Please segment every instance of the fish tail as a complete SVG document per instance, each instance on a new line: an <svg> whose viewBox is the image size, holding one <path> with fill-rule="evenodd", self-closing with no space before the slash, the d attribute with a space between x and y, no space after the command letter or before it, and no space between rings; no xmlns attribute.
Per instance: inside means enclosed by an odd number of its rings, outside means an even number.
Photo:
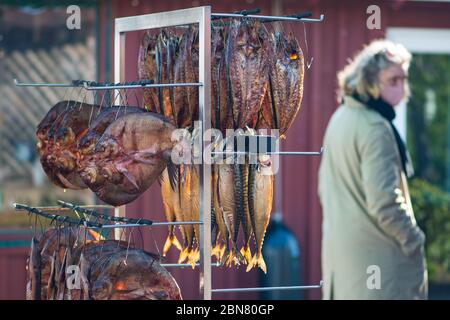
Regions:
<svg viewBox="0 0 450 320"><path fill-rule="evenodd" d="M190 248L185 248L181 250L180 253L178 261L179 264L183 263L188 257Z"/></svg>
<svg viewBox="0 0 450 320"><path fill-rule="evenodd" d="M218 261L220 258L220 251L221 249L219 244L217 244L212 248L211 252L211 256L217 257L216 258Z"/></svg>
<svg viewBox="0 0 450 320"><path fill-rule="evenodd" d="M267 268L265 262L261 253L260 253L256 255L256 262L255 266L257 266L265 273L267 273Z"/></svg>
<svg viewBox="0 0 450 320"><path fill-rule="evenodd" d="M199 249L191 249L190 253L188 255L188 263L191 264L193 269L195 268L197 262L199 261L200 257L200 253Z"/></svg>
<svg viewBox="0 0 450 320"><path fill-rule="evenodd" d="M222 245L220 248L219 257L219 262L222 262L223 260L223 258L225 254L226 249L226 245Z"/></svg>
<svg viewBox="0 0 450 320"><path fill-rule="evenodd" d="M256 266L257 262L256 253L251 259L251 260L248 264L246 270L246 272L249 272L252 268Z"/></svg>
<svg viewBox="0 0 450 320"><path fill-rule="evenodd" d="M247 245L243 247L242 247L240 251L243 256L245 260L246 264L250 264L252 260L252 257L250 247L251 246Z"/></svg>
<svg viewBox="0 0 450 320"><path fill-rule="evenodd" d="M235 261L235 257L234 256L233 251L229 251L227 258L225 263L227 267L231 267L232 262Z"/></svg>
<svg viewBox="0 0 450 320"><path fill-rule="evenodd" d="M169 234L169 235L166 240L163 249L163 256L167 256L166 255L172 245L174 245L180 252L182 249L182 247L176 236L173 234Z"/></svg>

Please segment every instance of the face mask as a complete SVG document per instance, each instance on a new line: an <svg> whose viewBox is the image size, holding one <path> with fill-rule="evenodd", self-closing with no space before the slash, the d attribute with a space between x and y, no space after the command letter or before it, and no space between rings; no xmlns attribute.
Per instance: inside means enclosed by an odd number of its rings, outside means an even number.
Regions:
<svg viewBox="0 0 450 320"><path fill-rule="evenodd" d="M401 102L405 96L405 86L403 85L391 86L393 85L386 85L381 87L381 98L386 102L393 106L395 106Z"/></svg>
<svg viewBox="0 0 450 320"><path fill-rule="evenodd" d="M395 64L382 71L379 75L380 91L380 95L383 100L393 106L395 106L401 102L405 98L406 90L406 77L405 72L400 65Z"/></svg>

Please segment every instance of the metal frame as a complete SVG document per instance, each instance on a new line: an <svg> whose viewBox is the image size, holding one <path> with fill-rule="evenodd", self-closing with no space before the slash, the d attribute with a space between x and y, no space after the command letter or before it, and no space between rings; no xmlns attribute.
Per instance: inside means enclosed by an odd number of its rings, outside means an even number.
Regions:
<svg viewBox="0 0 450 320"><path fill-rule="evenodd" d="M201 7L143 15L120 18L115 19L115 41L114 45L115 59L115 82L124 81L123 76L125 72L125 54L126 32L166 27L178 26L195 23L199 23L199 84L185 84L188 85L199 85L199 121L201 121L201 133L206 132L210 129L211 107L211 82L209 68L211 59L210 54L211 24L212 18L252 18L267 21L321 22L325 19L323 13L319 19L254 15L211 13L211 6ZM263 288L242 288L212 289L211 280L211 208L204 203L211 203L211 190L210 186L211 172L210 165L201 160L200 169L200 245L200 291L205 300L210 300L213 292L229 292L283 290L321 288L323 282L314 286L298 286ZM271 154L283 155L316 156L322 154L322 149L318 152L272 152ZM125 216L126 212L125 205L115 209L115 216ZM202 133L201 156L205 147L205 138ZM174 267L183 267L187 264L165 264ZM152 86L162 86L156 84Z"/></svg>

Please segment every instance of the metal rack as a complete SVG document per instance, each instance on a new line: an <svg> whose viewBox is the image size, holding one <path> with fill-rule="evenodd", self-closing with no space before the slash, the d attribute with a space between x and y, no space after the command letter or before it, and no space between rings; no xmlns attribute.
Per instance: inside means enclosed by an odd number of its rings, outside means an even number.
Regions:
<svg viewBox="0 0 450 320"><path fill-rule="evenodd" d="M151 87L195 86L199 88L199 120L201 124L201 136L211 128L211 81L209 69L211 62L211 21L217 19L240 18L259 19L263 22L283 21L319 23L325 19L323 14L317 19L309 17L310 13L291 16L269 16L250 14L257 11L252 10L236 13L212 13L210 5L194 8L119 18L115 18L114 51L114 78L115 84L99 84L94 82L76 81L67 84L37 83L24 83L14 80L17 86L28 87L79 87L89 90L106 90L135 89ZM199 34L199 83L180 83L160 84L151 82L124 83L126 33L142 30L184 26L191 24L198 24ZM116 230L116 238L120 228L151 226L175 224L198 224L200 228L200 260L198 264L200 271L200 281L199 286L200 292L205 300L210 300L213 293L282 290L294 290L322 288L322 280L319 285L252 288L212 288L212 275L211 268L219 264L211 264L211 206L206 204L211 204L211 165L201 161L199 174L200 178L200 221L182 222L164 222L148 224L133 223L102 225L102 228L112 228ZM322 148L319 152L277 151L267 152L272 155L313 156L321 156ZM126 217L126 206L115 207L115 217ZM167 267L190 267L190 264L162 264ZM199 150L202 156L207 142L204 137ZM211 152L211 154L240 154L240 152ZM115 97L123 98L117 92Z"/></svg>

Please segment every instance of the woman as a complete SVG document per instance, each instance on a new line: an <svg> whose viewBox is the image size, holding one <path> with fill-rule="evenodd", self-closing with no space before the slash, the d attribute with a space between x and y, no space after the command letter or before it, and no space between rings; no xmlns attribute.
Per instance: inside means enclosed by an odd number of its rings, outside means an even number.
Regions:
<svg viewBox="0 0 450 320"><path fill-rule="evenodd" d="M319 172L319 195L323 210L322 267L324 284L323 299L427 299L427 273L423 248L425 236L416 224L408 190L406 178L412 174L412 167L404 144L392 122L395 116L394 107L408 96L407 72L411 58L410 54L403 46L379 39L363 49L338 75L342 104L334 113L328 125L324 140L324 151Z"/></svg>

